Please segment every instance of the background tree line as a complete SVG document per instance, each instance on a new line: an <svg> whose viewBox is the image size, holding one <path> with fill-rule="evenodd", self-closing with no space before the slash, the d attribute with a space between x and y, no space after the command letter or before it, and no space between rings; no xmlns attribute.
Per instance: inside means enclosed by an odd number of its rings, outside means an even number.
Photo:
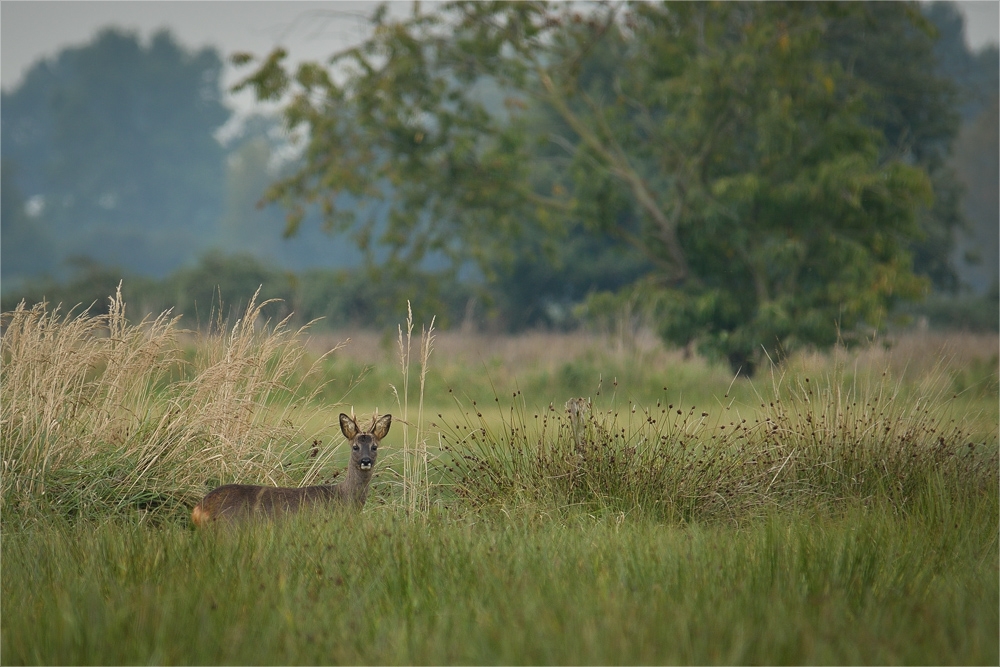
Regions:
<svg viewBox="0 0 1000 667"><path fill-rule="evenodd" d="M33 69L19 88L3 95L3 273L5 310L18 295L93 285L127 272L145 301L183 307L206 285L219 285L227 304L262 283L297 311L370 325L408 299L455 322L470 313L496 327L571 326L642 302L665 338L750 368L765 351L776 354L884 325L906 300L968 288L993 294L966 311L996 327L996 193L997 49L972 54L964 47L961 18L949 4L598 4L583 14L565 5L457 3L398 22L377 11L371 39L325 63L287 70L280 51L259 59L237 54L258 97L285 100L283 119L255 118L224 145L214 137L228 114L219 97L220 57L211 50L187 54L164 32L143 47L135 36L112 30ZM306 138L291 161L278 159L296 129ZM207 253L213 249L255 257L256 262Z"/></svg>
<svg viewBox="0 0 1000 667"><path fill-rule="evenodd" d="M221 141L220 130L233 114L222 102L222 58L213 48L187 53L167 31L159 32L146 44L135 34L108 27L88 45L66 49L53 60L36 63L16 90L2 92L3 257L1 267L5 293L40 279L67 280L79 266L95 263L159 279L216 247L232 254L246 252L283 266L297 268L344 263L350 256L317 229L289 242L281 242L279 210L258 210L255 205L268 182L281 172L275 158L285 142L272 118L251 116Z"/></svg>

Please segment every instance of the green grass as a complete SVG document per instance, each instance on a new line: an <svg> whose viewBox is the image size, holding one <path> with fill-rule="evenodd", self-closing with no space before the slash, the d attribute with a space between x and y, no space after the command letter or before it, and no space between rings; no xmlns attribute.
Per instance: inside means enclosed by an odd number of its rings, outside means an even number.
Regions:
<svg viewBox="0 0 1000 667"><path fill-rule="evenodd" d="M4 664L550 664L720 663L739 664L996 664L1000 659L1000 508L996 356L982 356L980 339L944 354L877 349L800 357L752 381L730 378L725 370L661 350L603 351L578 337L557 348L550 337L518 341L516 355L495 340L445 338L445 350L433 353L422 392L415 361L408 391L386 345L374 359L337 352L323 359L302 346L300 336L279 326L232 326L200 340L179 336L165 319L135 327L126 322L119 313L102 320L56 317L40 310L5 316L0 436L3 461L0 556L0 661ZM212 484L226 481L301 484L332 478L343 455L329 425L352 405L394 415L370 501L362 513L317 513L229 530L197 532L188 523L189 508ZM576 395L592 397L592 406L574 423L563 404ZM421 488L425 452L431 486Z"/></svg>
<svg viewBox="0 0 1000 667"><path fill-rule="evenodd" d="M578 510L525 506L477 512L438 511L412 518L392 507L375 507L361 515L305 516L283 523L203 535L177 524L156 527L123 520L69 523L57 518L3 538L4 600L2 651L4 664L332 664L531 664L724 663L837 664L860 663L996 664L998 615L997 508L996 498L948 499L928 490L915 513L899 516L879 504L773 513L742 524L714 523L665 524L642 515L591 515Z"/></svg>

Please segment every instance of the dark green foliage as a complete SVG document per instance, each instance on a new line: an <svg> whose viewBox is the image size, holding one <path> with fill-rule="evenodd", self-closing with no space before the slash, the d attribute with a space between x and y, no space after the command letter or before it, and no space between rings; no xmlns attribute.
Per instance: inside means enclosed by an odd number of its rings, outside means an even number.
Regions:
<svg viewBox="0 0 1000 667"><path fill-rule="evenodd" d="M296 283L296 291L293 302L298 318L305 322L323 318L319 326L336 329L346 327L369 327L394 331L399 321L398 313L405 312L408 301L416 316L429 322L434 316L442 327L459 323L474 292L461 284L447 285L430 272L412 271L391 275L372 275L357 269L345 269L332 271L315 269L303 273Z"/></svg>
<svg viewBox="0 0 1000 667"><path fill-rule="evenodd" d="M118 285L122 283L122 290L129 300L145 312L161 312L170 306L161 308L163 301L160 295L163 287L152 279L134 274L116 267L104 266L79 257L69 263L72 273L66 281L36 280L19 289L6 289L1 302L3 312L11 312L23 299L28 307L45 301L52 306L62 304L64 310L74 308L78 312L83 309L95 315L108 314L108 295L113 295Z"/></svg>
<svg viewBox="0 0 1000 667"><path fill-rule="evenodd" d="M428 321L436 315L439 325L460 324L475 298L474 290L461 284L449 287L430 272L416 271L376 276L354 269L325 270L313 269L298 273L282 270L249 254L226 255L210 251L193 266L180 269L158 281L134 272L81 260L72 263L73 273L68 281L37 281L22 288L7 289L0 304L4 312L12 311L23 299L29 306L46 300L51 306L80 307L95 315L107 313L108 297L121 282L125 299L139 315L160 313L168 309L182 317L187 327L206 329L223 321L233 321L259 289L258 301L277 300L263 307L262 314L275 322L289 315L298 326L319 319L322 329L361 327L395 329L399 312L405 312L408 300L416 314Z"/></svg>
<svg viewBox="0 0 1000 667"><path fill-rule="evenodd" d="M95 315L107 313L108 298L120 283L127 302L141 314L156 314L168 310L183 316L189 325L208 327L220 319L233 319L233 313L242 312L257 290L261 289L260 299L280 299L284 304L271 304L264 309L267 316L273 318L286 316L293 299L294 277L265 264L252 256L225 256L218 253L208 253L195 266L181 269L158 281L135 272L82 260L71 263L74 273L67 282L40 282L20 290L9 290L2 299L3 311L12 311L22 299L29 305L44 301L54 306L61 303L65 307L81 306Z"/></svg>
<svg viewBox="0 0 1000 667"><path fill-rule="evenodd" d="M962 187L952 167L947 163L962 115L968 119L972 109L982 107L996 87L996 64L990 77L989 68L977 67L964 42L961 14L950 3L931 3L920 9L901 3L870 3L865 12L848 13L830 26L829 55L856 74L858 81L870 86L869 113L872 124L884 134L886 156L904 156L929 173L934 193L933 204L919 213L920 236L912 243L915 272L930 277L936 289L954 291L958 286L958 273L953 251L958 233L966 223L960 203ZM913 21L897 20L907 14Z"/></svg>
<svg viewBox="0 0 1000 667"><path fill-rule="evenodd" d="M244 311L257 290L261 290L258 301L273 299L279 300L265 307L263 312L270 320L280 320L289 314L294 294L294 276L276 269L249 255L235 255L227 256L220 253L210 253L203 257L197 266L177 271L163 286L162 298L178 312L204 325L212 324L216 319L231 321Z"/></svg>
<svg viewBox="0 0 1000 667"><path fill-rule="evenodd" d="M568 230L566 237L553 243L551 239L539 239L528 234L519 242L520 252L510 263L499 263L495 268L495 277L486 294L488 320L508 330L519 330L534 327L565 329L573 328L579 323L573 307L595 291L618 290L635 282L651 270L651 263L626 243L608 234L592 233L580 224Z"/></svg>

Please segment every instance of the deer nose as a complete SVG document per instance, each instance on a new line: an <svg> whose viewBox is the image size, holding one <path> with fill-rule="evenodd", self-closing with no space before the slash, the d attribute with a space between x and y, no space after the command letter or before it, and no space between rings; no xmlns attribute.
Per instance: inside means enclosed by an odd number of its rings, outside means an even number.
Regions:
<svg viewBox="0 0 1000 667"><path fill-rule="evenodd" d="M371 469L373 464L370 457L364 457L359 461L359 465L360 469L365 470Z"/></svg>

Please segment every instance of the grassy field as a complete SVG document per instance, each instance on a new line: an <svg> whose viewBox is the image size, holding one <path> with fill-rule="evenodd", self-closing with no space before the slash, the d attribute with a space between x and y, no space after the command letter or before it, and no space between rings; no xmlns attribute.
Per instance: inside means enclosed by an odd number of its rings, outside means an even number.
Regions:
<svg viewBox="0 0 1000 667"><path fill-rule="evenodd" d="M130 325L120 302L107 319L66 316L39 307L5 315L0 445L3 459L0 660L4 664L400 663L563 664L676 663L839 663L996 664L1000 659L1000 500L998 492L998 342L996 336L909 334L863 350L799 355L749 381L638 334L625 340L578 333L497 337L445 332L427 338L403 324L398 337L309 335L249 316L207 335L181 332L169 318ZM197 532L189 525L189 508L213 485L232 481L295 485L335 479L346 458L336 426L338 412L393 413L372 496L363 513L323 512L230 530Z"/></svg>

